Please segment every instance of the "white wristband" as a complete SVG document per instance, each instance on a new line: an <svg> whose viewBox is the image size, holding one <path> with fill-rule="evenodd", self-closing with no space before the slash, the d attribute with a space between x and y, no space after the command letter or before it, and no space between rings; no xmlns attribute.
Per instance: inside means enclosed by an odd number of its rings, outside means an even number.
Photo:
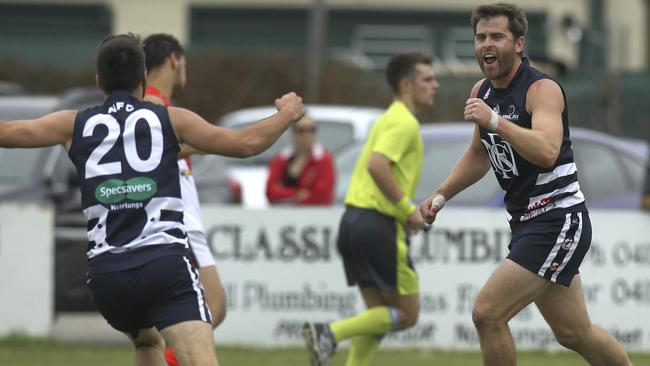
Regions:
<svg viewBox="0 0 650 366"><path fill-rule="evenodd" d="M431 206L434 206L438 208L438 210L442 209L446 202L446 198L441 194L439 193L437 193L432 196Z"/></svg>
<svg viewBox="0 0 650 366"><path fill-rule="evenodd" d="M487 128L493 131L496 131L497 128L499 123L499 116L495 111L491 111L491 117L489 122Z"/></svg>

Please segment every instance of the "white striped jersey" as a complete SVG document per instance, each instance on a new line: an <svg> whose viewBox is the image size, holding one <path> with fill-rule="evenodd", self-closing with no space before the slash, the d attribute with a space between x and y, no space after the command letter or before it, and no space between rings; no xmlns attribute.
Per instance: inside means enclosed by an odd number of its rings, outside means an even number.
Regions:
<svg viewBox="0 0 650 366"><path fill-rule="evenodd" d="M141 101L126 92L113 92L102 105L81 111L77 114L69 156L75 165L80 182L84 212L87 217L89 267L101 263L102 271L120 270L140 265L160 254L145 253L140 249L167 244L181 244L166 247L175 252L183 252L187 247L186 231L183 222L183 203L181 199L177 157L179 146L165 107Z"/></svg>
<svg viewBox="0 0 650 366"><path fill-rule="evenodd" d="M570 138L566 98L562 89L565 105L562 113L563 139L558 158L551 168L542 168L526 160L506 141L499 135L491 130L480 128L480 137L490 159L494 173L500 185L506 192L504 200L507 209L510 222L525 221L556 209L566 209L570 212L586 211L583 194L581 191ZM510 121L524 128L531 129L531 117L526 110L526 95L529 87L537 80L551 78L527 64L528 60L524 58L514 77L506 89L496 89L487 78L482 84L477 97L481 98L498 114Z"/></svg>

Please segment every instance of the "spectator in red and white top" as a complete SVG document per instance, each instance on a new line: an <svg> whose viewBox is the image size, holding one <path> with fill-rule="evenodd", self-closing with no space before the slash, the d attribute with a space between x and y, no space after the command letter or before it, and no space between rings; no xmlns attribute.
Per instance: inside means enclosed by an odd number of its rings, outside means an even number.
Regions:
<svg viewBox="0 0 650 366"><path fill-rule="evenodd" d="M332 155L321 145L316 142L316 134L317 130L316 121L305 115L301 120L294 125L292 129L293 146L282 151L273 158L269 166L269 176L266 188L266 194L270 204L286 203L300 205L328 205L333 204L335 183L335 170Z"/></svg>

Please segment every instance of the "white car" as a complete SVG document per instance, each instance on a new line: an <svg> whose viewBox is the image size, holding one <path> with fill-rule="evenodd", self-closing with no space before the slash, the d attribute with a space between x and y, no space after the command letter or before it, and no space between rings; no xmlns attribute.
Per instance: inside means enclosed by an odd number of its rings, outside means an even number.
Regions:
<svg viewBox="0 0 650 366"><path fill-rule="evenodd" d="M316 121L318 129L317 141L330 151L334 156L348 146L358 143L365 140L372 124L383 113L383 109L368 107L359 107L328 105L308 105L305 112ZM227 171L232 183L239 184L242 206L252 208L263 208L269 205L265 192L268 175L268 164L274 155L291 144L290 132L285 132L273 146L266 151L256 156L244 159L229 159ZM254 122L272 115L276 112L275 107L269 106L244 109L225 115L219 123L224 127L239 130ZM198 157L194 164L201 164Z"/></svg>

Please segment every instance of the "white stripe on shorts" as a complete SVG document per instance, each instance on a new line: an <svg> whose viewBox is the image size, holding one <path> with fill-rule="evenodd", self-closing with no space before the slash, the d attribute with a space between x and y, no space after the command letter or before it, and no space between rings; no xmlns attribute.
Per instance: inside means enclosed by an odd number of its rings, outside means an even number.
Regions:
<svg viewBox="0 0 650 366"><path fill-rule="evenodd" d="M211 321L206 314L206 311L211 316L209 308L207 308L201 285L199 281L198 275L193 267L187 258L183 257L184 261L192 279L193 288L197 295L197 298L200 315L202 320L207 322L211 322Z"/></svg>
<svg viewBox="0 0 650 366"><path fill-rule="evenodd" d="M565 239L566 235L571 223L571 213L567 213L566 216L564 225L561 231L556 240L556 244L555 245L548 256L545 262L538 272L538 275L543 277L545 273L550 266L553 260L557 255L561 246Z"/></svg>
<svg viewBox="0 0 650 366"><path fill-rule="evenodd" d="M580 240L582 228L583 221L582 220L582 212L577 212L579 222L578 227L574 235L569 251L565 256L562 263L558 268L553 275L551 279L552 282L556 282L557 277L560 272L564 269L566 265L570 260L577 247Z"/></svg>

